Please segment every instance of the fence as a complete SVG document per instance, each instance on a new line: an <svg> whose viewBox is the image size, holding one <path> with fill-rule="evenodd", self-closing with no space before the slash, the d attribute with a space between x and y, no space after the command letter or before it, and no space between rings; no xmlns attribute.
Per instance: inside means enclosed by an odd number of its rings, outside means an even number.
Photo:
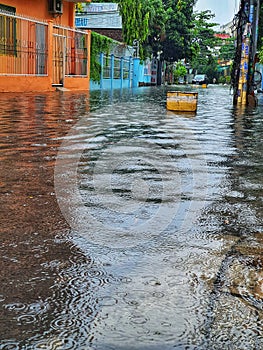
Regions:
<svg viewBox="0 0 263 350"><path fill-rule="evenodd" d="M88 67L87 63L88 57L88 33L75 30L71 28L66 28L49 23L43 22L4 12L0 12L0 75L18 75L41 76L46 76L52 72L48 73L48 60L51 59L53 68L52 75L52 84L62 83L65 76L88 77ZM50 50L49 34L53 36L52 45L54 49Z"/></svg>
<svg viewBox="0 0 263 350"><path fill-rule="evenodd" d="M0 13L0 74L8 74L17 75L21 74L26 75L47 75L47 54L48 56L47 44L48 24L43 22L35 21L9 14Z"/></svg>
<svg viewBox="0 0 263 350"><path fill-rule="evenodd" d="M61 58L64 54L65 64L65 75L68 76L75 75L80 76L87 75L88 44L86 32L76 31L72 29L54 26L53 33L54 38L58 45L53 46L53 62L56 63L58 58ZM57 40L58 37L61 40Z"/></svg>
<svg viewBox="0 0 263 350"><path fill-rule="evenodd" d="M133 62L131 57L126 58L120 57L122 58L116 57L112 54L108 55L101 53L99 59L101 67L100 82L98 87L102 88L116 88L131 87L132 77L132 68ZM96 83L90 86L92 87L96 87Z"/></svg>
<svg viewBox="0 0 263 350"><path fill-rule="evenodd" d="M108 55L101 53L98 59L100 63L101 70L100 77L100 82L91 82L90 87L92 89L109 89L116 88L135 87L145 85L156 85L155 77L156 73L154 70L155 61L148 60L143 63L138 58L126 57L117 57L112 54Z"/></svg>

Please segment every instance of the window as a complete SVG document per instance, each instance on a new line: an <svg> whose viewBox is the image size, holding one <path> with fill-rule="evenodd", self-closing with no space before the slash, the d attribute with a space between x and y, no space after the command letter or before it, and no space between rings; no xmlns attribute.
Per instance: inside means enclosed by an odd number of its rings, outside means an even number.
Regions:
<svg viewBox="0 0 263 350"><path fill-rule="evenodd" d="M16 8L9 6L0 4L0 54L11 55L16 55L16 20L13 16L8 16L8 14L10 14L14 15L16 12Z"/></svg>
<svg viewBox="0 0 263 350"><path fill-rule="evenodd" d="M0 12L6 12L14 15L16 12L16 8L14 7L9 6L1 4L0 5Z"/></svg>

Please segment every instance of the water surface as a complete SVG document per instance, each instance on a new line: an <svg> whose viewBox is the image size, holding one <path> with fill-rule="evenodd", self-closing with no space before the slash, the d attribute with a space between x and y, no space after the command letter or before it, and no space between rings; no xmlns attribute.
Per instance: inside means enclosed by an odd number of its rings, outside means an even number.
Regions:
<svg viewBox="0 0 263 350"><path fill-rule="evenodd" d="M32 94L1 94L0 99L0 165L1 217L0 349L126 349L259 349L263 347L262 329L263 297L262 240L262 105L252 110L233 108L228 87L211 86L199 90L197 115L178 114L165 110L166 88L144 88L111 92Z"/></svg>

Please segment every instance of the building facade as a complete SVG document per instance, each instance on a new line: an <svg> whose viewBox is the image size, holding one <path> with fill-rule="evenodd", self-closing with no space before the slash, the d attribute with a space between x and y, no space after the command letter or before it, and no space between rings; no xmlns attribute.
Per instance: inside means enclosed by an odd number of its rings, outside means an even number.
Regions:
<svg viewBox="0 0 263 350"><path fill-rule="evenodd" d="M89 89L90 33L91 31L75 30L75 0L6 0L3 5L0 0L0 92L25 91L53 91L57 86L72 90L85 90Z"/></svg>
<svg viewBox="0 0 263 350"><path fill-rule="evenodd" d="M88 3L82 5L82 11L76 14L75 24L77 28L84 29L89 29L94 31L100 34L111 38L117 41L121 42L123 41L122 32L122 20L117 3Z"/></svg>

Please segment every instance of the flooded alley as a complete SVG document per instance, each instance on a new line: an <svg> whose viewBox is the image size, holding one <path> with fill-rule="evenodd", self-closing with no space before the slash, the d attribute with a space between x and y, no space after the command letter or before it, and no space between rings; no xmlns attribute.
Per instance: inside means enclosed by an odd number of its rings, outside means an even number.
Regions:
<svg viewBox="0 0 263 350"><path fill-rule="evenodd" d="M198 87L198 107L196 115L166 111L166 93L171 87L145 87L133 89L84 93L61 92L49 93L0 94L0 187L1 195L0 218L1 261L0 266L0 350L67 350L165 350L178 349L223 350L263 349L263 248L262 209L263 189L262 168L263 96L259 95L259 106L253 109L238 109L234 107L228 86L209 85L206 89Z"/></svg>

